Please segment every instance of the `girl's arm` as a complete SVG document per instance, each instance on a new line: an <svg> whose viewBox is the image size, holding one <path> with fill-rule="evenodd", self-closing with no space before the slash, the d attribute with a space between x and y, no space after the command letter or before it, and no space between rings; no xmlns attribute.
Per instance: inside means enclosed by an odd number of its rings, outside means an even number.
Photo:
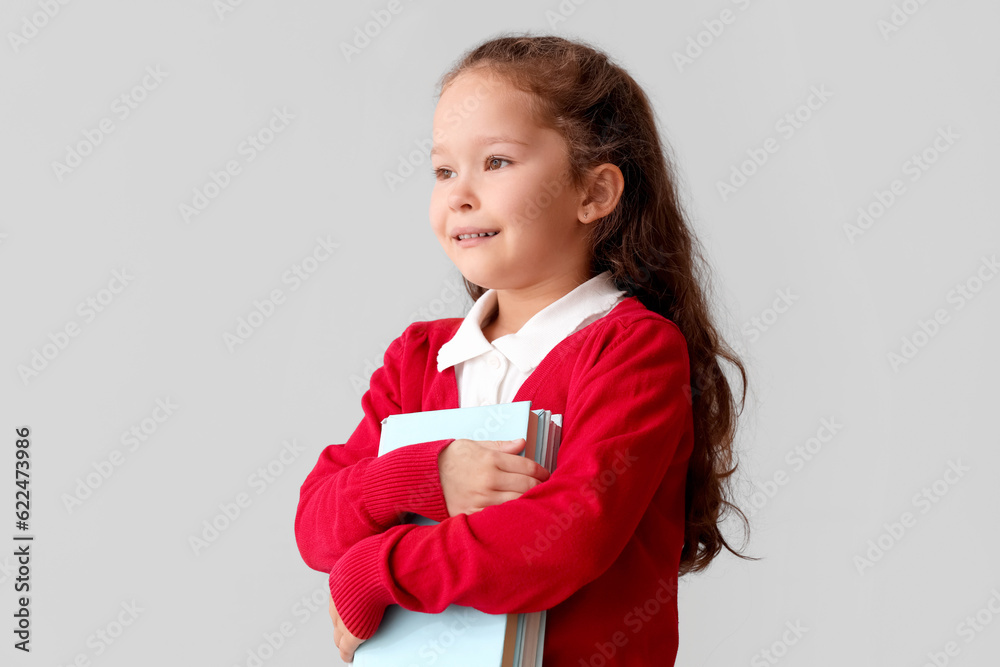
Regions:
<svg viewBox="0 0 1000 667"><path fill-rule="evenodd" d="M332 569L330 579L332 600L350 632L362 640L371 637L379 625L385 606L394 603L415 611L437 613L453 602L492 613L537 611L554 607L609 568L629 541L669 468L686 464L692 442L683 435L692 428L688 357L685 339L674 323L650 318L622 327L586 373L569 387L564 434L556 468L549 479L517 498L470 515L456 515L435 526L400 525L356 543Z"/></svg>
<svg viewBox="0 0 1000 667"><path fill-rule="evenodd" d="M308 567L329 573L337 560L364 538L378 534L399 522L405 512L417 513L437 521L448 518L438 470L438 455L453 439L433 441L400 448L381 457L377 457L382 421L387 415L400 413L399 366L407 331L386 349L383 365L372 374L369 390L362 396L363 419L345 444L327 446L322 452L316 465L301 486L295 521L295 536L301 554Z"/></svg>

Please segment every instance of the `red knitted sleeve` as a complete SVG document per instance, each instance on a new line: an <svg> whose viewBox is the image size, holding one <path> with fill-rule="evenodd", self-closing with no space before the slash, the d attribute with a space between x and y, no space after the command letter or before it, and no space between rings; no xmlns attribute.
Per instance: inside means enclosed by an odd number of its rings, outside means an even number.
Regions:
<svg viewBox="0 0 1000 667"><path fill-rule="evenodd" d="M392 602L419 612L437 613L453 602L491 613L533 612L555 606L608 569L626 546L675 457L689 457L689 448L679 449L685 430L691 428L688 354L684 337L674 323L650 317L620 328L590 368L570 384L557 467L548 480L516 499L469 515L456 515L435 526L398 525L358 543L336 565L329 576L333 600L348 629L358 638L369 638L378 627L385 607ZM559 527L558 538L540 544L537 536L551 534L554 525Z"/></svg>
<svg viewBox="0 0 1000 667"><path fill-rule="evenodd" d="M382 421L387 415L400 413L399 376L407 331L390 344L384 355L384 365L372 374L369 390L362 397L364 417L346 443L329 445L322 451L316 464L301 486L295 521L295 536L300 553L309 567L328 573L340 557L362 539L377 534L398 523L407 511L440 521L448 517L438 470L438 454L452 439L433 441L400 448L381 457L377 456Z"/></svg>

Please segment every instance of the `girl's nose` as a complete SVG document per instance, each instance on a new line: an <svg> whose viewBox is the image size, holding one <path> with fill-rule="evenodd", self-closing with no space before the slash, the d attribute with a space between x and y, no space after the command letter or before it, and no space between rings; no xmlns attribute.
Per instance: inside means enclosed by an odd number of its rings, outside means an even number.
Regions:
<svg viewBox="0 0 1000 667"><path fill-rule="evenodd" d="M478 199L472 185L469 180L460 176L455 176L448 193L447 202L450 209L457 211L463 209L468 209L473 210L478 207Z"/></svg>

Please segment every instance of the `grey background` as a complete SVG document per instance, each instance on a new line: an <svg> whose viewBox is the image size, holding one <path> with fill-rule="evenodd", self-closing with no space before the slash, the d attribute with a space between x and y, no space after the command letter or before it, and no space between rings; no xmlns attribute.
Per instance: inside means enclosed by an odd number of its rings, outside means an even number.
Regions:
<svg viewBox="0 0 1000 667"><path fill-rule="evenodd" d="M724 554L704 573L681 579L679 665L771 665L760 651L773 650L785 665L922 665L954 641L949 664L985 665L1000 652L1000 624L986 603L1000 604L996 421L1000 280L988 281L960 310L948 294L1000 250L995 197L1000 60L995 37L1000 7L989 2L683 2L419 3L403 0L398 14L350 62L341 51L387 2L249 1L222 13L212 2L99 1L70 3L46 20L39 3L18 0L0 8L0 177L1 450L0 541L12 546L14 428L32 428L33 653L12 649L13 546L0 548L3 664L68 665L81 654L98 665L243 665L283 623L294 631L263 665L337 664L325 599L326 577L301 563L291 530L299 486L325 445L344 442L361 418L360 398L388 343L413 320L464 315L471 305L426 219L432 176L417 144L430 137L436 80L465 49L503 30L530 30L583 38L607 50L647 89L675 156L686 204L713 266L718 321L749 363L752 389L739 431L741 503L754 509L750 564ZM230 351L222 337L275 288L287 298L244 344ZM771 136L781 148L725 202L716 185ZM906 192L852 244L843 229L897 178ZM234 158L243 170L189 223L178 209ZM198 555L188 541L242 492L252 503ZM940 308L950 317L911 361L894 369L888 359ZM318 236L340 247L294 292L281 276L313 251ZM53 166L107 117L115 129L60 181ZM19 370L71 321L81 329L38 375L22 381ZM903 166L948 127L959 137L915 183ZM266 126L276 106L295 117L251 163L239 143ZM179 407L133 452L119 440L167 398ZM71 512L63 500L117 449L123 463ZM90 323L76 309L123 269L133 278ZM804 104L815 85L833 93L791 137L780 135L775 124ZM112 104L142 82L147 66L167 74L123 120ZM133 600L143 611L109 647L92 639ZM293 440L303 450L262 489L251 477ZM843 427L806 463L789 459L831 418ZM951 460L969 468L934 504L913 497L942 478ZM391 189L385 178L414 152L415 172ZM708 47L680 69L673 59L700 35ZM904 6L917 12L889 35L878 27ZM880 539L891 548L869 568L855 563ZM735 19L712 39L705 25L725 10ZM886 529L908 511L916 519L897 540ZM780 290L795 297L784 313L767 313ZM960 625L978 614L993 621L970 635ZM15 45L26 22L44 23L33 37ZM792 646L786 623L808 628ZM755 316L771 323L751 334Z"/></svg>

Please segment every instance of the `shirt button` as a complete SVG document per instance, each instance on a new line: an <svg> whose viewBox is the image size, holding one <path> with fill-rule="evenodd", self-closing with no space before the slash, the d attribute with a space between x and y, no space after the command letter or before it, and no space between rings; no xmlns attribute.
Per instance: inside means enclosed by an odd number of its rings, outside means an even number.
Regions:
<svg viewBox="0 0 1000 667"><path fill-rule="evenodd" d="M488 359L488 363L492 368L497 369L500 367L501 363L499 359L495 356L491 355Z"/></svg>

